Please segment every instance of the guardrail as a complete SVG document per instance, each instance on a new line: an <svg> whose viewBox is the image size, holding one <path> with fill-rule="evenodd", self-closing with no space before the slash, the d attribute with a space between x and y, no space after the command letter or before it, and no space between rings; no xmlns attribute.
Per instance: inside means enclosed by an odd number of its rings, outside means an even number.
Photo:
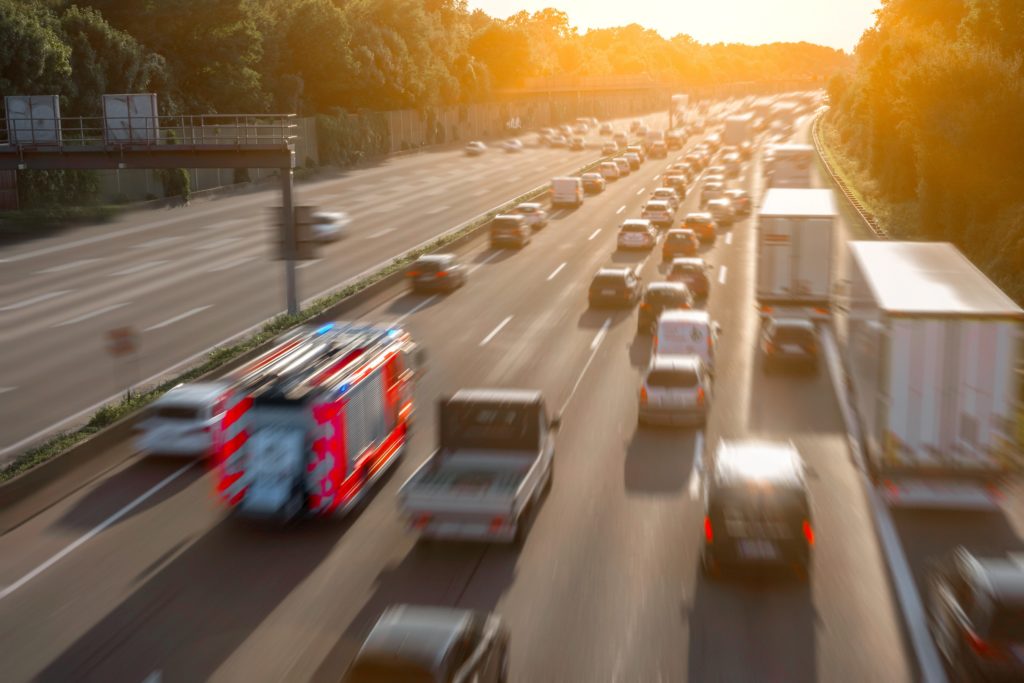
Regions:
<svg viewBox="0 0 1024 683"><path fill-rule="evenodd" d="M816 152L824 167L834 183L868 229L879 239L889 239L889 234L879 223L876 217L864 207L851 190L845 180L835 172L822 150L822 144L819 130L824 108L816 114L811 128L813 143Z"/></svg>

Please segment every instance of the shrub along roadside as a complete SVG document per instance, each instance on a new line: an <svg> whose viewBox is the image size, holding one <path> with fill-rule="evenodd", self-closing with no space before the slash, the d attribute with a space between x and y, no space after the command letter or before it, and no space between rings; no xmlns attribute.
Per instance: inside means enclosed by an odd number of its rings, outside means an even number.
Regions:
<svg viewBox="0 0 1024 683"><path fill-rule="evenodd" d="M258 332L233 344L213 349L203 362L154 387L127 395L119 401L103 406L79 429L58 434L42 444L23 453L0 471L0 483L7 481L59 455L117 421L144 407L178 384L195 381L271 340L279 334L318 317L348 298L404 268L421 255L443 248L483 227L496 215L518 203L541 197L548 191L544 188L532 190L479 217L451 232L442 235L426 244L408 251L377 271L331 294L316 300L309 306L293 316L282 314L270 320ZM586 173L605 159L601 159L580 169L576 174Z"/></svg>

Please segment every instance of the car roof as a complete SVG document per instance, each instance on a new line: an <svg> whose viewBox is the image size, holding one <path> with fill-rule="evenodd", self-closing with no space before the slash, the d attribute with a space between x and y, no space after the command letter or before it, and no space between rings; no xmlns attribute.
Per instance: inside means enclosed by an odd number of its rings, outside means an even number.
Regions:
<svg viewBox="0 0 1024 683"><path fill-rule="evenodd" d="M599 276L624 276L633 272L633 269L623 266L621 267L604 267L599 269L595 274L595 278Z"/></svg>
<svg viewBox="0 0 1024 683"><path fill-rule="evenodd" d="M539 209L543 207L540 203L530 202L525 202L517 205L516 209L520 208Z"/></svg>
<svg viewBox="0 0 1024 683"><path fill-rule="evenodd" d="M377 622L366 639L358 655L358 660L391 660L398 659L408 662L414 662L430 670L436 669L467 627L472 617L472 612L450 608L398 605L387 609Z"/></svg>
<svg viewBox="0 0 1024 683"><path fill-rule="evenodd" d="M505 219L509 220L520 221L526 220L523 216L519 214L500 214L495 216L493 220Z"/></svg>
<svg viewBox="0 0 1024 683"><path fill-rule="evenodd" d="M724 440L719 441L714 460L715 480L721 484L728 484L757 481L767 484L803 484L803 464L798 451L791 442L784 442L761 440Z"/></svg>
<svg viewBox="0 0 1024 683"><path fill-rule="evenodd" d="M687 214L684 218L685 221L692 220L699 220L710 221L714 219L709 212L692 212Z"/></svg>
<svg viewBox="0 0 1024 683"><path fill-rule="evenodd" d="M656 194L660 193L665 194L673 194L673 195L677 194L674 188L668 187L659 187L654 190L652 194Z"/></svg>
<svg viewBox="0 0 1024 683"><path fill-rule="evenodd" d="M540 403L543 399L542 391L534 389L511 389L485 388L483 389L461 389L454 393L447 401L452 402L495 403Z"/></svg>
<svg viewBox="0 0 1024 683"><path fill-rule="evenodd" d="M659 323L664 322L690 324L694 323L699 324L705 324L710 322L710 314L705 310L681 310L673 309L662 312L659 318Z"/></svg>
<svg viewBox="0 0 1024 683"><path fill-rule="evenodd" d="M694 266L703 268L705 265L704 259L697 257L681 257L673 259L670 265L670 268L678 265L683 266Z"/></svg>
<svg viewBox="0 0 1024 683"><path fill-rule="evenodd" d="M655 354L651 360L647 372L667 370L695 370L704 364L703 360L700 356L691 354L684 355L678 354Z"/></svg>
<svg viewBox="0 0 1024 683"><path fill-rule="evenodd" d="M646 202L645 207L660 208L668 209L669 205L668 201L659 199L651 199Z"/></svg>
<svg viewBox="0 0 1024 683"><path fill-rule="evenodd" d="M998 603L1019 606L1024 605L1024 564L1020 559L1000 558L980 558L968 555L974 568L977 580L983 583L980 587Z"/></svg>
<svg viewBox="0 0 1024 683"><path fill-rule="evenodd" d="M445 253L441 254L431 254L423 255L417 258L417 263L434 263L443 262L454 259L455 255L451 253Z"/></svg>
<svg viewBox="0 0 1024 683"><path fill-rule="evenodd" d="M795 318L773 318L772 323L777 328L783 327L793 329L803 329L811 331L815 331L815 326L813 322L807 319Z"/></svg>
<svg viewBox="0 0 1024 683"><path fill-rule="evenodd" d="M638 225L642 225L647 227L651 227L651 223L649 219L636 218L630 218L632 219L627 219L621 224L620 228L628 226Z"/></svg>
<svg viewBox="0 0 1024 683"><path fill-rule="evenodd" d="M600 174L596 173L591 173L590 172L582 174L581 178L586 179L599 179L601 178Z"/></svg>
<svg viewBox="0 0 1024 683"><path fill-rule="evenodd" d="M224 393L228 385L224 383L208 382L195 383L178 385L154 401L154 406L185 405L206 405L215 401Z"/></svg>
<svg viewBox="0 0 1024 683"><path fill-rule="evenodd" d="M709 207L713 205L716 206L729 206L730 204L728 199L722 198L717 199L712 199L707 202L707 204Z"/></svg>
<svg viewBox="0 0 1024 683"><path fill-rule="evenodd" d="M660 281L649 283L646 287L645 292L671 290L676 290L685 291L689 288L683 283L677 282Z"/></svg>
<svg viewBox="0 0 1024 683"><path fill-rule="evenodd" d="M746 189L738 188L730 188L725 190L725 194L729 195L740 196L747 195Z"/></svg>

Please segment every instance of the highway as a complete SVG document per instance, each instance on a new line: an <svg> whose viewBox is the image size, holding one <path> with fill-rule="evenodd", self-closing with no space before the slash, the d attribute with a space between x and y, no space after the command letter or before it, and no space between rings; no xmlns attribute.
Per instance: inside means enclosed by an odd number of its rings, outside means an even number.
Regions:
<svg viewBox="0 0 1024 683"><path fill-rule="evenodd" d="M133 212L110 224L74 229L0 250L0 448L0 463L10 459L59 425L65 427L82 421L104 402L124 392L125 387L186 367L205 352L284 311L284 263L272 259L274 236L269 209L282 203L276 183L259 192L196 202L191 207ZM295 185L295 203L348 212L354 220L349 237L322 248L322 258L298 265L299 298L309 299L390 261L393 257L562 174L569 173L598 158L596 131L584 152L532 147L512 155L495 146L481 157L467 158L461 150L436 151L389 159L371 167L346 171L340 177ZM108 330L128 326L140 334L139 354L115 359L106 353ZM653 114L645 120L664 126L665 114Z"/></svg>
<svg viewBox="0 0 1024 683"><path fill-rule="evenodd" d="M461 255L473 268L468 286L447 297L426 297L393 290L353 312L352 318L401 319L430 353L430 368L417 387L420 416L408 455L361 512L346 519L275 530L228 519L213 499L211 478L198 466L182 470L183 462L132 457L131 443L120 444L125 463L0 538L0 651L5 652L4 681L138 681L160 672L161 680L337 681L382 609L399 601L498 610L511 628L513 681L911 681L916 677L883 558L827 372L804 378L761 374L753 352L757 321L752 299L755 244L752 220L741 221L703 255L715 268L709 309L723 327L714 408L704 431L637 429L636 391L650 342L635 336L635 312L589 310L585 291L596 268L609 263L641 263L646 281L660 277L658 255L615 253L616 226L637 214L667 162L650 162L573 212L561 211L521 252L495 252L476 242ZM419 544L397 515L395 491L434 447L433 400L445 393L472 386L537 387L563 415L554 484L522 549L466 543ZM698 570L702 512L698 499L700 453L723 437L750 436L794 440L813 471L809 490L818 535L810 581L710 582ZM743 172L742 185L758 198L761 180L757 159ZM273 309L280 293L269 287L258 295ZM138 498L175 473L177 477L143 500ZM678 213L694 210L695 191Z"/></svg>

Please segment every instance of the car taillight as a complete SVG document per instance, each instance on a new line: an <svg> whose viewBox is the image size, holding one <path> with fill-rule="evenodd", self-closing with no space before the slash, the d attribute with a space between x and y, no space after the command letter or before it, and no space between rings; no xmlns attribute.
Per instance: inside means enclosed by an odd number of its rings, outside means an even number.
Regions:
<svg viewBox="0 0 1024 683"><path fill-rule="evenodd" d="M427 526L430 522L433 517L429 514L421 514L414 519L413 524L414 529L421 529Z"/></svg>
<svg viewBox="0 0 1024 683"><path fill-rule="evenodd" d="M650 304L646 303L641 303L640 305L640 309L642 310L646 310L650 309Z"/></svg>
<svg viewBox="0 0 1024 683"><path fill-rule="evenodd" d="M490 523L489 530L490 533L494 533L501 529L505 524L505 517L497 516L492 519Z"/></svg>
<svg viewBox="0 0 1024 683"><path fill-rule="evenodd" d="M809 546L813 546L815 543L815 537L813 529L809 520L804 519L802 523L802 532Z"/></svg>
<svg viewBox="0 0 1024 683"><path fill-rule="evenodd" d="M439 278L447 277L449 273L446 271L439 271L434 275Z"/></svg>
<svg viewBox="0 0 1024 683"><path fill-rule="evenodd" d="M706 544L712 544L714 535L713 530L712 523L709 516L705 516L703 524L704 537Z"/></svg>
<svg viewBox="0 0 1024 683"><path fill-rule="evenodd" d="M1006 659L1008 655L1006 650L998 645L985 640L975 633L970 628L963 628L965 640L973 652L981 658L993 660L1002 660Z"/></svg>
<svg viewBox="0 0 1024 683"><path fill-rule="evenodd" d="M698 407L703 407L705 402L705 393L703 387L698 387L696 394L696 403Z"/></svg>
<svg viewBox="0 0 1024 683"><path fill-rule="evenodd" d="M996 484L991 483L986 486L986 489L991 497L995 500L1002 500L1003 494Z"/></svg>
<svg viewBox="0 0 1024 683"><path fill-rule="evenodd" d="M775 353L775 344L769 341L765 343L765 351L767 354L771 354Z"/></svg>
<svg viewBox="0 0 1024 683"><path fill-rule="evenodd" d="M410 271L407 273L408 277L416 277L420 275L420 271Z"/></svg>

